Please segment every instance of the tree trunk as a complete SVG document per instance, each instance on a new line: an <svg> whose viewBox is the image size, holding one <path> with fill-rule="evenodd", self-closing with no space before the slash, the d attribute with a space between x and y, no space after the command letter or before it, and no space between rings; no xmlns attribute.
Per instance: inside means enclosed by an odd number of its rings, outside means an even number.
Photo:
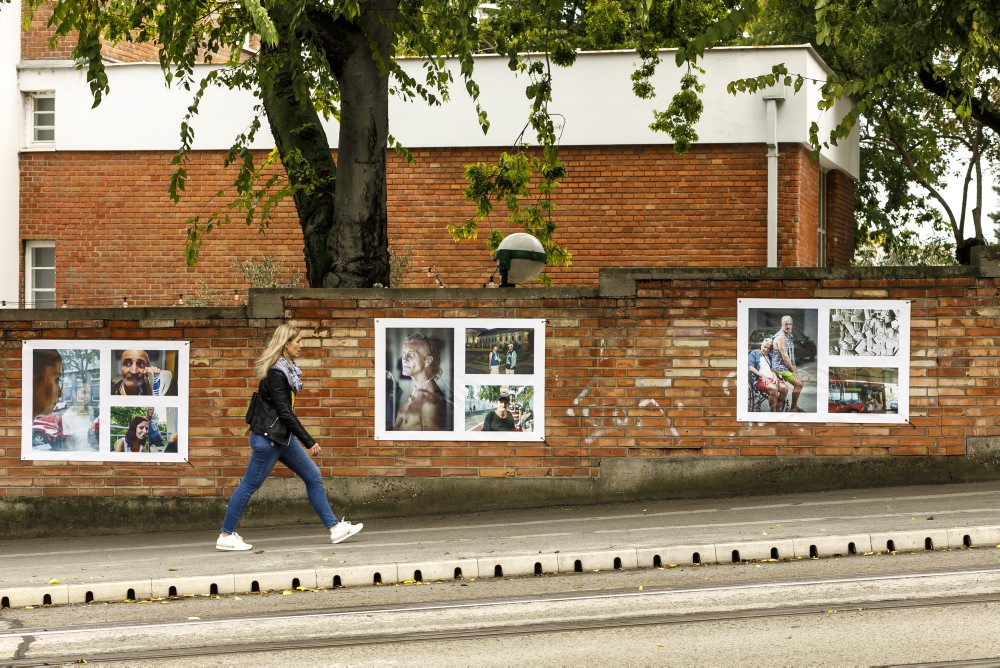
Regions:
<svg viewBox="0 0 1000 668"><path fill-rule="evenodd" d="M294 199L303 233L308 279L311 287L370 287L377 283L388 286L390 275L387 232L386 156L388 132L388 65L398 1L364 2L361 16L350 22L342 18L333 20L322 12L309 18L340 88L341 106L337 164L332 159L329 141L312 101L297 98L293 85L296 58L281 57L280 49L300 48L299 43L282 44L272 51L262 50L262 56L275 55L282 68L274 75L263 74L260 79L262 98L274 139L291 184L296 187ZM275 12L276 22L285 19Z"/></svg>
<svg viewBox="0 0 1000 668"><path fill-rule="evenodd" d="M389 261L387 231L386 159L388 132L388 86L390 50L398 2L388 1L367 3L353 30L344 30L336 44L327 44L331 68L340 86L341 99L336 198L333 226L327 238L327 249L332 262L321 284L325 287L370 287L375 283L389 286Z"/></svg>
<svg viewBox="0 0 1000 668"><path fill-rule="evenodd" d="M311 287L321 287L333 261L327 250L327 240L333 226L335 207L334 189L337 179L336 166L332 158L329 143L318 114L309 100L303 103L297 99L293 87L293 69L288 58L284 56L282 68L271 76L261 76L260 85L264 106L274 140L291 185L304 188L296 191L293 197L302 230L308 281ZM298 169L295 155L299 155L309 170ZM275 52L265 47L261 53L265 58Z"/></svg>

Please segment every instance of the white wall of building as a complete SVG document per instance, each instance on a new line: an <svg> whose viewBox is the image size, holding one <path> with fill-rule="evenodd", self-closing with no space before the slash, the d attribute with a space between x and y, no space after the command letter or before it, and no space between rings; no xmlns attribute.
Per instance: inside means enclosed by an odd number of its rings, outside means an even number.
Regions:
<svg viewBox="0 0 1000 668"><path fill-rule="evenodd" d="M8 307L16 307L18 302L19 236L19 179L18 154L22 125L20 121L21 107L18 89L17 64L20 58L20 0L13 0L11 4L0 4L0 120L0 213L0 300L6 301Z"/></svg>
<svg viewBox="0 0 1000 668"><path fill-rule="evenodd" d="M20 90L55 90L58 110L57 150L175 150L179 143L179 125L192 96L188 91L167 87L157 64L109 64L110 93L95 110L83 74L68 63L23 63L20 73ZM682 71L674 65L673 51L665 51L654 82L658 96L653 100L640 100L632 93L630 75L638 59L632 52L582 53L573 68L554 68L554 100L549 110L565 118L562 145L671 144L669 136L649 130L654 110L664 110L678 87ZM481 102L492 124L488 135L482 134L472 102L459 81L450 100L433 108L420 100L405 102L394 98L390 105L390 132L409 148L444 146L512 146L527 121L526 77L510 72L505 57L481 56L476 58L476 79L482 89ZM785 62L790 71L825 76L824 66L811 47L724 48L710 51L702 62L705 112L697 128L700 143L765 143L765 106L759 94L729 95L725 85L733 79L767 73L774 63ZM216 90L208 94L193 125L198 149L224 149L249 125L254 99L249 93ZM791 90L779 109L779 142L807 144L809 124L814 120L832 128L846 107L822 114L815 107L817 83L795 94ZM823 152L827 163L856 177L858 153L855 141ZM403 67L414 77L421 77L421 60L402 60ZM261 149L273 146L266 130L256 142ZM331 142L336 144L336 122L328 123Z"/></svg>

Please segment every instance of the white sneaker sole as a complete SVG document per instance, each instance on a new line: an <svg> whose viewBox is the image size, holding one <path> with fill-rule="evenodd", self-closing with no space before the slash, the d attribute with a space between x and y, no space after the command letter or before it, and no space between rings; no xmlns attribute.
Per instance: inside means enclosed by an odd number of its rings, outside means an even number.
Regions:
<svg viewBox="0 0 1000 668"><path fill-rule="evenodd" d="M364 527L355 527L351 532L344 536L340 538L331 540L331 544L337 544L361 532Z"/></svg>
<svg viewBox="0 0 1000 668"><path fill-rule="evenodd" d="M220 551L248 551L252 549L252 545L248 545L245 547L237 547L221 546L217 544L216 549Z"/></svg>

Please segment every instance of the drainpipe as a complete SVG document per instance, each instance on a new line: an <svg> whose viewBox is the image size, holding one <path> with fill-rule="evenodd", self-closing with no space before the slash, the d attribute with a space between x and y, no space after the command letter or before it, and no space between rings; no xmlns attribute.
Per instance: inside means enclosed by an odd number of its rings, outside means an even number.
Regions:
<svg viewBox="0 0 1000 668"><path fill-rule="evenodd" d="M784 85L778 84L764 92L763 97L766 107L766 117L767 171L767 267L778 267L778 138L777 103L785 99Z"/></svg>

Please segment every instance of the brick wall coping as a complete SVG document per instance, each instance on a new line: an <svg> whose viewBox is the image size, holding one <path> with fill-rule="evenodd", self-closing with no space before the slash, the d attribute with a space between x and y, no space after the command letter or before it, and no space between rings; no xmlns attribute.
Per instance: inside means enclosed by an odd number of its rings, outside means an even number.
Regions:
<svg viewBox="0 0 1000 668"><path fill-rule="evenodd" d="M601 268L598 288L515 288L510 290L493 288L458 289L452 288L352 289L319 288L277 289L251 289L246 307L187 307L73 308L31 309L31 320L46 323L83 319L106 320L149 320L278 319L284 317L284 299L382 299L394 302L434 300L438 299L480 301L610 298L627 298L636 296L636 284L641 281L672 281L679 280L718 281L745 280L803 280L836 279L884 280L977 277L1000 277L1000 247L982 247L973 249L972 265L920 267L807 267L785 268L750 267L722 268ZM24 309L0 309L0 322L25 320Z"/></svg>
<svg viewBox="0 0 1000 668"><path fill-rule="evenodd" d="M871 280L924 279L962 277L984 277L1000 275L1000 273L986 273L983 267L972 265L960 266L907 267L824 267L790 268L737 267L733 268L653 268L601 269L599 278L598 296L619 298L634 297L636 293L636 283L640 281L661 281L694 280L706 282L740 280L802 280L847 279ZM993 268L993 272L1000 272L1000 264Z"/></svg>
<svg viewBox="0 0 1000 668"><path fill-rule="evenodd" d="M972 249L972 265L948 266L845 267L790 267L784 268L762 267L697 268L693 267L669 268L656 267L648 268L604 268L599 271L598 297L635 297L637 281L650 281L697 280L701 281L726 280L802 280L847 279L873 280L924 279L964 277L1000 277L1000 247L984 246Z"/></svg>

